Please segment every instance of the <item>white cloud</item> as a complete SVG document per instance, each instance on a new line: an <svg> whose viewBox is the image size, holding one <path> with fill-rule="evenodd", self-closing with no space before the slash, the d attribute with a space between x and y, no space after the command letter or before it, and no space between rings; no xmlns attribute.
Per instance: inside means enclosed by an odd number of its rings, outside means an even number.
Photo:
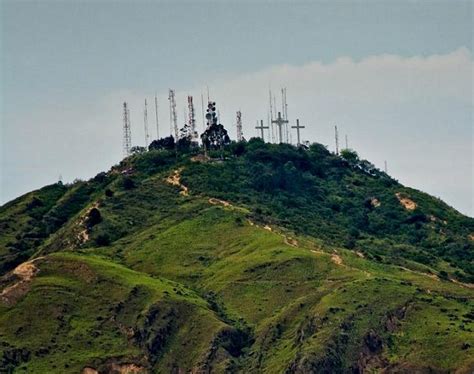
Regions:
<svg viewBox="0 0 474 374"><path fill-rule="evenodd" d="M307 126L303 133L303 139L333 145L333 124L339 125L342 139L348 133L350 145L362 155L381 166L387 158L391 173L405 183L441 197L463 212L473 215L472 142L473 82L472 77L474 64L471 53L467 48L461 48L451 53L443 55L405 57L390 55L371 56L358 61L344 56L327 65L316 61L301 66L281 65L246 74L221 75L209 84L212 99L216 101L223 123L235 138L235 112L240 109L243 115L245 137L256 136L255 122L268 116L268 88L272 87L274 94L278 94L281 87L288 87L288 111L291 123L297 118ZM19 130L19 125L38 141L33 144L27 142L27 148L38 155L33 162L43 165L47 160L48 166L43 174L55 179L59 171L71 178L77 176L87 177L121 158L121 105L124 100L128 101L132 112L132 136L134 143L143 144L143 100L146 95L152 103L154 92L132 92L125 90L85 103L81 102L68 109L47 108L44 113L33 113L31 118L16 118L17 126L7 128L6 135L21 145L27 135ZM179 126L182 125L187 93L194 95L198 122L201 127L201 93L205 93L205 84L190 82L189 90L177 92ZM161 136L169 133L167 89L159 93ZM12 161L12 172L26 166L32 160L20 157ZM155 135L154 108L151 104L149 118L151 133ZM7 187L4 199L14 197L16 189ZM17 158L19 151L17 147L7 154L7 158ZM39 186L31 181L24 189ZM46 132L55 135L48 138L41 136ZM41 130L31 123L42 123ZM36 177L37 181L43 183L45 178ZM279 96L277 106L281 105Z"/></svg>

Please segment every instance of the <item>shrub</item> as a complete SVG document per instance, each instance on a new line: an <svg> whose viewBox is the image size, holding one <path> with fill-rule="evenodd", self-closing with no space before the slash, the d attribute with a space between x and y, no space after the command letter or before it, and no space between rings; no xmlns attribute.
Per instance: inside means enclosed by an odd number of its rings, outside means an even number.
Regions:
<svg viewBox="0 0 474 374"><path fill-rule="evenodd" d="M105 233L102 233L96 236L95 243L99 246L108 246L111 242L110 236L109 235Z"/></svg>
<svg viewBox="0 0 474 374"><path fill-rule="evenodd" d="M86 222L86 224L89 229L96 225L102 221L102 217L100 212L97 208L93 208L89 211L88 216Z"/></svg>
<svg viewBox="0 0 474 374"><path fill-rule="evenodd" d="M126 177L125 179L124 177L122 184L124 189L126 190L130 190L136 187L135 184L134 180L128 177Z"/></svg>

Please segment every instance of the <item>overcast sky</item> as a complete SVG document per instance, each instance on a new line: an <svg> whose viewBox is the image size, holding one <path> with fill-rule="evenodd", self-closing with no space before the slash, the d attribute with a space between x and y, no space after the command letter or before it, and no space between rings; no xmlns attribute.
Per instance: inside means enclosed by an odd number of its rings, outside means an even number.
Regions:
<svg viewBox="0 0 474 374"><path fill-rule="evenodd" d="M208 85L224 124L235 139L235 113L241 109L246 137L256 136L255 122L267 118L269 87L277 94L281 87L287 87L289 120L293 125L297 117L306 128L302 134L304 140L321 142L334 150L333 126L338 125L342 139L348 134L349 146L381 168L387 159L390 174L405 184L438 196L463 213L473 216L473 65L472 45L473 1L359 1L257 2L235 1L209 2L46 1L36 2L2 0L0 4L1 43L0 48L1 177L0 204L28 191L57 181L60 174L65 182L78 178L86 179L118 162L122 156L122 102L128 100L131 111L133 144L143 145L143 100L158 94L161 136L169 134L168 88L176 88L179 125L183 123L186 94L196 95L198 126L202 126L200 100ZM154 114L150 107L150 125L152 137L156 137Z"/></svg>

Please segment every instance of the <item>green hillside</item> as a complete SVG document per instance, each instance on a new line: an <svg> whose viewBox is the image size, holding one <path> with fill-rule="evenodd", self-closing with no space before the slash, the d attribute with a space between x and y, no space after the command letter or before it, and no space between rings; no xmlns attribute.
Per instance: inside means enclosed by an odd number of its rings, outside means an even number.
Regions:
<svg viewBox="0 0 474 374"><path fill-rule="evenodd" d="M205 157L197 149L153 150L129 157L106 173L69 185L55 184L25 195L0 207L0 373L325 373L472 373L474 367L474 222L436 198L404 186L347 150L338 157L316 143L307 149L286 145L265 144L256 138L248 142L234 143Z"/></svg>

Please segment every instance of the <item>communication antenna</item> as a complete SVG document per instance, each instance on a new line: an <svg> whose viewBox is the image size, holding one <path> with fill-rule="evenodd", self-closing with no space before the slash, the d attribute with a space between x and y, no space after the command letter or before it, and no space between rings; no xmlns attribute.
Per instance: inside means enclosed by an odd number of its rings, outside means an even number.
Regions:
<svg viewBox="0 0 474 374"><path fill-rule="evenodd" d="M148 124L147 105L147 101L145 98L144 115L144 122L145 140L145 147L147 148L149 144L149 137Z"/></svg>
<svg viewBox="0 0 474 374"><path fill-rule="evenodd" d="M288 122L288 121L284 119L281 115L281 112L278 112L278 116L275 120L271 121L278 126L279 136L279 141L280 143L284 143L282 128L283 126L287 126ZM263 124L262 125L263 127ZM263 130L262 131L263 133Z"/></svg>
<svg viewBox="0 0 474 374"><path fill-rule="evenodd" d="M336 151L336 155L339 155L339 138L337 124L335 127L335 141Z"/></svg>
<svg viewBox="0 0 474 374"><path fill-rule="evenodd" d="M237 135L237 139L239 142L242 141L243 136L242 125L241 112L240 110L236 112L236 121Z"/></svg>
<svg viewBox="0 0 474 374"><path fill-rule="evenodd" d="M188 95L188 124L190 128L192 138L197 140L198 134L196 130L195 111L193 101L193 96Z"/></svg>
<svg viewBox="0 0 474 374"><path fill-rule="evenodd" d="M207 130L206 129L206 121L205 116L204 103L203 94L201 91L201 97L202 113L203 127L203 131Z"/></svg>
<svg viewBox="0 0 474 374"><path fill-rule="evenodd" d="M170 127L171 133L172 135L174 131L174 135L175 139L178 139L178 134L179 136L178 129L177 118L176 107L175 92L173 89L169 89L169 93L170 111Z"/></svg>
<svg viewBox="0 0 474 374"><path fill-rule="evenodd" d="M387 175L388 173L388 171L387 162L385 159L384 164L384 170Z"/></svg>
<svg viewBox="0 0 474 374"><path fill-rule="evenodd" d="M156 93L155 94L155 114L156 124L157 138L155 139L159 139L159 128L158 111L158 101Z"/></svg>
<svg viewBox="0 0 474 374"><path fill-rule="evenodd" d="M288 120L287 108L288 107L286 99L286 88L282 88L281 90L282 98L282 110L283 118L286 120ZM289 132L288 123L285 124L285 129L286 141L287 143L290 139L290 144L291 142L290 136Z"/></svg>
<svg viewBox="0 0 474 374"><path fill-rule="evenodd" d="M266 124L270 127L271 137L271 141L274 142L275 142L275 133L273 123L273 102L271 89L269 89L269 113L267 116L268 124Z"/></svg>
<svg viewBox="0 0 474 374"><path fill-rule="evenodd" d="M131 143L131 137L130 116L130 112L129 110L126 102L124 102L123 105L123 153L124 157L128 157L130 155Z"/></svg>
<svg viewBox="0 0 474 374"><path fill-rule="evenodd" d="M349 149L348 144L348 136L346 133L345 138L345 148L348 149Z"/></svg>

